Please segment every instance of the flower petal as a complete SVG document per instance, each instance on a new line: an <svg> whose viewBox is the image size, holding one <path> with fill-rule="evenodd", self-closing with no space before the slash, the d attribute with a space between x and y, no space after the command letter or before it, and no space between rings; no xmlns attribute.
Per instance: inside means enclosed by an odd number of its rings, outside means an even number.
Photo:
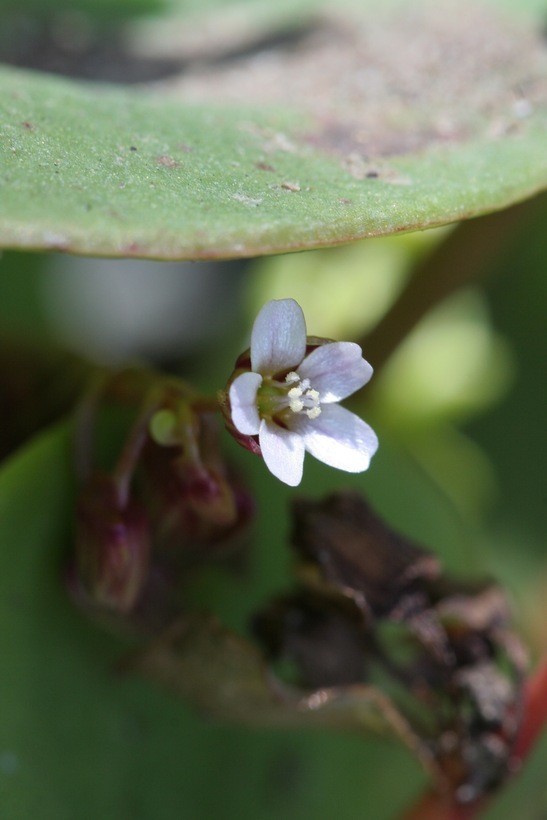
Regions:
<svg viewBox="0 0 547 820"><path fill-rule="evenodd" d="M291 486L297 486L302 479L305 450L304 442L300 435L280 427L272 422L263 420L260 427L259 440L261 451L266 465L272 474L285 483Z"/></svg>
<svg viewBox="0 0 547 820"><path fill-rule="evenodd" d="M378 446L378 440L372 428L357 416L341 406L335 404L322 406L320 416L313 421L301 415L295 418L291 428L302 435L306 450L318 459L328 465L348 472L357 473L366 470Z"/></svg>
<svg viewBox="0 0 547 820"><path fill-rule="evenodd" d="M269 375L296 367L302 360L305 354L306 346L306 325L302 310L296 301L290 299L269 301L260 311L253 326L251 341L251 365L253 371Z"/></svg>
<svg viewBox="0 0 547 820"><path fill-rule="evenodd" d="M362 356L362 351L359 345L349 342L333 342L318 347L309 354L298 368L298 374L303 378L308 378L313 388L320 393L320 401L327 403L339 401L352 394L368 382L372 375L374 369Z"/></svg>
<svg viewBox="0 0 547 820"><path fill-rule="evenodd" d="M259 433L260 425L260 419L257 407L257 392L262 383L262 377L259 373L245 372L237 377L230 386L229 395L232 421L237 430L244 435L255 435Z"/></svg>

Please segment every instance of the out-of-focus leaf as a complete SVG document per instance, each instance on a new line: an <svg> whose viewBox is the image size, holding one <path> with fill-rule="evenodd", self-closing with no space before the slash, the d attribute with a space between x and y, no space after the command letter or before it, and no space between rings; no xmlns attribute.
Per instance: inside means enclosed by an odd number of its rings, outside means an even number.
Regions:
<svg viewBox="0 0 547 820"><path fill-rule="evenodd" d="M71 411L90 372L90 366L72 355L53 346L34 344L22 341L18 333L12 337L8 334L0 337L0 460L35 433Z"/></svg>
<svg viewBox="0 0 547 820"><path fill-rule="evenodd" d="M405 9L396 3L381 12L371 4L299 16L297 29L269 42L267 28L244 46L221 40L227 30L222 11L215 11L211 28L221 33L215 56L188 43L188 26L173 24L172 44L175 51L180 30L181 73L170 80L133 91L77 83L6 68L0 74L3 90L0 106L0 242L7 247L45 248L100 255L181 258L236 257L322 246L364 237L443 224L501 208L541 190L547 183L546 127L547 59L539 34L486 4L431 4L425 1Z"/></svg>
<svg viewBox="0 0 547 820"><path fill-rule="evenodd" d="M397 747L347 735L290 731L286 734L212 725L190 715L181 702L131 676L119 675L119 660L127 647L90 624L69 602L63 582L63 553L69 542L73 499L69 440L65 428L47 433L5 464L0 475L0 638L2 658L0 744L0 814L13 820L39 817L44 820L96 819L114 820L134 813L146 820L209 816L232 820L273 820L281 814L291 820L320 816L326 805L335 804L344 820L354 818L356 802L366 804L370 818L383 820L405 805L421 778L413 761ZM398 772L400 788L396 793L386 792L387 771ZM345 712L351 708L341 700L325 704L323 714ZM303 715L302 725L314 717Z"/></svg>
<svg viewBox="0 0 547 820"><path fill-rule="evenodd" d="M150 14L156 12L167 5L167 0L20 0L2 0L0 7L0 15L8 19L11 15L16 16L19 20L24 19L27 25L31 24L32 18L55 19L57 23L61 22L70 22L70 16L79 18L80 22L86 22L86 15L90 20L115 20L132 17L139 14Z"/></svg>
<svg viewBox="0 0 547 820"><path fill-rule="evenodd" d="M545 452L547 441L545 419L547 411L547 396L542 375L547 354L547 331L544 308L547 297L547 235L545 229L547 217L547 197L537 199L537 208L527 221L518 239L500 261L489 288L489 297L497 328L511 343L514 361L514 382L510 394L487 414L468 425L471 434L490 458L497 477L499 492L492 536L492 562L503 574L504 582L511 586L518 574L514 562L521 565L521 569L538 577L538 559L543 562L545 555L546 511L544 485L544 464L537 454Z"/></svg>

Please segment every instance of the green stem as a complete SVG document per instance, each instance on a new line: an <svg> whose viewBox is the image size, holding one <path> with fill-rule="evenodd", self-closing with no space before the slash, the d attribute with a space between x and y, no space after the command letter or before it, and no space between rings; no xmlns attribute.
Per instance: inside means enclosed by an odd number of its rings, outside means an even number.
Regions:
<svg viewBox="0 0 547 820"><path fill-rule="evenodd" d="M106 388L108 376L104 371L99 371L93 374L85 391L75 410L75 423L74 454L76 474L80 482L84 482L90 475L93 469L93 442L95 435L98 406Z"/></svg>
<svg viewBox="0 0 547 820"><path fill-rule="evenodd" d="M154 413L161 409L164 402L164 391L154 387L145 399L137 417L131 428L119 457L113 470L112 477L117 488L118 500L121 507L125 507L128 501L131 482L143 449L149 437L149 426Z"/></svg>
<svg viewBox="0 0 547 820"><path fill-rule="evenodd" d="M220 412L221 408L220 396L216 395L214 396L200 396L193 398L189 403L193 411L197 413L215 413Z"/></svg>

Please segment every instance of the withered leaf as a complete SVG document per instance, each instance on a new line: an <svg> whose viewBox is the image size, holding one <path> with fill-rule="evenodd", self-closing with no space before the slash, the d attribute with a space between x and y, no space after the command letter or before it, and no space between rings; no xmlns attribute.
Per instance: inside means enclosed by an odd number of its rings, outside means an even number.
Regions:
<svg viewBox="0 0 547 820"><path fill-rule="evenodd" d="M397 737L441 780L443 775L436 766L429 750L388 696L374 686L361 684L346 686L327 686L307 691L282 683L268 667L261 652L249 642L229 631L213 616L194 613L175 622L145 649L127 660L124 666L127 671L136 672L164 686L210 716L251 726L331 728L381 733Z"/></svg>
<svg viewBox="0 0 547 820"><path fill-rule="evenodd" d="M437 578L440 574L440 566L437 558L386 527L358 494L339 492L320 502L297 500L293 507L294 516L293 545L298 555L320 567L323 579L353 597L358 605L375 617L386 615L401 605L402 596L412 596L416 589L416 580Z"/></svg>
<svg viewBox="0 0 547 820"><path fill-rule="evenodd" d="M321 501L298 501L294 506L293 544L302 563L301 586L293 593L277 600L255 619L255 631L272 660L290 661L296 668L297 684L306 687L367 685L378 679L434 756L435 762L457 800L467 802L496 787L508 773L510 752L519 725L521 680L526 658L519 640L510 629L510 611L502 591L491 583L465 583L442 576L438 561L431 554L396 533L380 520L358 494L339 492Z"/></svg>

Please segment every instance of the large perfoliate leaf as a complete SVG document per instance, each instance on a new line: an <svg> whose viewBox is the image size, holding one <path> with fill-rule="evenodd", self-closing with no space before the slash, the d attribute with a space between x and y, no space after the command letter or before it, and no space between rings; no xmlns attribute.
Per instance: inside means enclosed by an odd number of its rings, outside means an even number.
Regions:
<svg viewBox="0 0 547 820"><path fill-rule="evenodd" d="M261 47L271 30L257 25L243 42L225 24L227 11L217 10L210 22L209 37L174 20L167 35L143 28L134 48L153 56L165 48L179 56L180 68L171 78L139 89L92 85L6 67L0 71L3 92L0 101L0 241L5 247L57 249L86 254L167 258L212 258L245 256L314 247L450 222L501 208L541 190L547 183L547 56L540 34L490 5L418 3L409 9L396 2L381 12L372 4L298 12L292 36L282 10L284 38Z"/></svg>

